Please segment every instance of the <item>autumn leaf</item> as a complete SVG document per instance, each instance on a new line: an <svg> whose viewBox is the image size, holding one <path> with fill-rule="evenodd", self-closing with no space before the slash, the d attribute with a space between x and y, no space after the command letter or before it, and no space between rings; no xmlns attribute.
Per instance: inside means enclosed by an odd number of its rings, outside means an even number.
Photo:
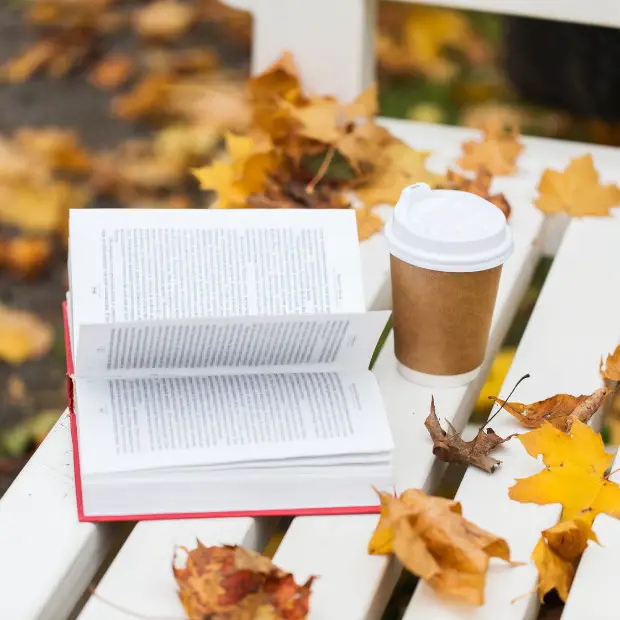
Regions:
<svg viewBox="0 0 620 620"><path fill-rule="evenodd" d="M43 237L17 236L9 239L0 239L0 267L5 267L14 274L20 278L27 279L37 276L47 264L50 258L52 251L51 239Z"/></svg>
<svg viewBox="0 0 620 620"><path fill-rule="evenodd" d="M121 86L127 82L134 70L134 61L128 56L124 54L110 54L96 65L90 74L89 81L96 87L102 89L112 89Z"/></svg>
<svg viewBox="0 0 620 620"><path fill-rule="evenodd" d="M539 574L537 587L541 603L546 594L555 589L562 600L566 601L576 570L578 560L585 549L589 540L599 542L589 524L580 519L576 519L568 521L563 521L543 532L531 556Z"/></svg>
<svg viewBox="0 0 620 620"><path fill-rule="evenodd" d="M133 18L133 24L137 33L145 39L168 40L176 39L185 33L190 27L195 17L195 8L189 4L173 0L156 0L135 11Z"/></svg>
<svg viewBox="0 0 620 620"><path fill-rule="evenodd" d="M610 381L620 381L620 345L618 345L612 354L608 355L604 364L602 358L600 365L600 373L603 378Z"/></svg>
<svg viewBox="0 0 620 620"><path fill-rule="evenodd" d="M486 430L480 429L474 439L468 442L464 441L461 436L448 421L449 428L447 432L443 430L436 415L434 397L432 397L430 413L424 422L433 442L433 454L438 458L446 462L452 462L475 466L489 473L493 472L502 463L488 454L513 437L513 435L503 438L498 435L491 429Z"/></svg>
<svg viewBox="0 0 620 620"><path fill-rule="evenodd" d="M364 241L383 229L384 221L367 207L362 207L356 210L356 216L358 231L358 236L360 241Z"/></svg>
<svg viewBox="0 0 620 620"><path fill-rule="evenodd" d="M483 168L493 175L510 175L516 171L516 161L524 147L518 140L518 132L512 127L505 127L499 123L494 122L488 124L483 130L482 141L470 140L462 144L463 154L457 163L462 169L476 171Z"/></svg>
<svg viewBox="0 0 620 620"><path fill-rule="evenodd" d="M545 420L540 428L518 436L528 453L535 458L540 454L546 467L543 471L533 476L518 480L509 490L510 499L526 503L549 504L559 503L563 505L562 517L564 521L580 518L590 525L598 514L605 513L615 517L620 517L620 487L608 479L605 473L612 463L613 454L606 454L601 436L577 419L568 433L564 433Z"/></svg>
<svg viewBox="0 0 620 620"><path fill-rule="evenodd" d="M448 595L462 602L474 605L483 605L485 580L490 558L497 557L510 562L510 549L505 540L483 530L463 517L460 502L426 495L422 490L409 489L396 498L386 493L379 493L381 504L381 514L375 531L369 543L368 549L371 554L394 554L407 569L424 580L439 594Z"/></svg>
<svg viewBox="0 0 620 620"><path fill-rule="evenodd" d="M22 128L15 133L14 140L15 147L21 149L26 156L31 158L33 165L38 162L52 171L75 173L84 173L90 170L91 162L89 154L81 145L77 134L73 131L55 128Z"/></svg>
<svg viewBox="0 0 620 620"><path fill-rule="evenodd" d="M84 188L61 181L53 181L48 183L37 185L31 185L23 184L15 186L0 185L0 221L33 232L53 232L62 231L66 223L70 208L82 208L88 200L88 193Z"/></svg>
<svg viewBox="0 0 620 620"><path fill-rule="evenodd" d="M257 133L251 136L239 136L229 133L226 137L228 159L224 161L215 161L212 165L192 170L193 175L199 180L202 189L215 191L218 195L217 208L235 208L248 206L247 199L249 195L263 192L266 187L268 176L274 171L278 161L277 155L274 151L269 137L261 133Z"/></svg>
<svg viewBox="0 0 620 620"><path fill-rule="evenodd" d="M430 151L417 151L398 139L393 138L383 151L383 163L378 164L373 173L356 192L357 196L366 206L370 207L382 204L395 205L403 188L411 184L423 182L434 188L441 180L441 176L430 172L426 167L426 161L430 155Z"/></svg>
<svg viewBox="0 0 620 620"><path fill-rule="evenodd" d="M214 620L254 620L260 618L267 620L302 620L307 617L313 576L300 586L295 583L293 576L274 565L270 559L252 551L236 546L205 547L199 540L196 548L190 551L183 548L188 554L185 568L178 568L173 565L173 571L179 590L178 595L188 618L208 618Z"/></svg>
<svg viewBox="0 0 620 620"><path fill-rule="evenodd" d="M601 388L589 395L576 396L565 394L558 394L544 400L535 402L528 405L516 402L506 402L496 397L489 397L501 405L505 410L516 418L524 426L530 428L540 428L545 420L563 432L568 432L576 419L586 423L596 413L611 390L607 388Z"/></svg>
<svg viewBox="0 0 620 620"><path fill-rule="evenodd" d="M613 183L604 185L600 183L599 175L594 166L592 155L589 154L572 159L566 169L562 172L547 168L543 173L537 188L540 195L535 201L535 205L542 211L549 214L565 212L574 217L591 216L609 216L611 208L620 204L620 189Z"/></svg>
<svg viewBox="0 0 620 620"><path fill-rule="evenodd" d="M40 358L49 351L53 343L54 333L52 327L33 314L24 310L19 310L0 305L0 359L12 365L18 365L25 361Z"/></svg>
<svg viewBox="0 0 620 620"><path fill-rule="evenodd" d="M452 170L447 171L445 182L438 184L437 189L448 189L468 192L479 196L487 200L499 208L508 220L512 209L503 193L491 194L490 187L493 178L491 173L483 169L477 169L475 178L471 179Z"/></svg>

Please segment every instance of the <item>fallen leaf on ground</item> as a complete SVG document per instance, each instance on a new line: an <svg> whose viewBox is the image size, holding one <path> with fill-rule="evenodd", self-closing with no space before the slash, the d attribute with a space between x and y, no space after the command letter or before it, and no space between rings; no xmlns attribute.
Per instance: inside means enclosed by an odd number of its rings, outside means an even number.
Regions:
<svg viewBox="0 0 620 620"><path fill-rule="evenodd" d="M475 194L489 201L499 208L504 214L507 219L510 217L511 209L507 199L503 193L491 194L489 190L493 177L491 173L483 169L477 169L475 178L471 179L452 170L447 171L445 182L441 183L436 187L439 189L447 189L463 191Z"/></svg>
<svg viewBox="0 0 620 620"><path fill-rule="evenodd" d="M190 27L195 17L195 9L192 5L172 0L157 0L135 11L133 18L133 24L136 31L139 35L147 39L170 40L176 39L185 33Z"/></svg>
<svg viewBox="0 0 620 620"><path fill-rule="evenodd" d="M12 365L17 365L28 360L38 359L47 353L53 344L54 332L50 325L28 311L14 309L0 305L0 359Z"/></svg>
<svg viewBox="0 0 620 620"><path fill-rule="evenodd" d="M477 605L483 605L485 581L490 557L497 557L510 562L510 549L505 540L481 529L463 517L461 504L455 501L426 495L422 490L409 489L397 498L386 493L379 493L381 504L381 514L375 531L369 543L368 549L371 554L394 554L407 569L427 582L436 592L453 597L462 602Z"/></svg>
<svg viewBox="0 0 620 620"><path fill-rule="evenodd" d="M22 404L26 398L26 386L23 380L17 374L13 374L8 377L6 385L6 392L8 400L11 404Z"/></svg>
<svg viewBox="0 0 620 620"><path fill-rule="evenodd" d="M51 255L52 247L50 239L43 237L29 237L20 236L7 239L0 239L0 267L4 266L16 275L25 279L36 277L47 264Z"/></svg>
<svg viewBox="0 0 620 620"><path fill-rule="evenodd" d="M432 397L430 413L424 422L433 442L433 454L438 458L446 462L452 462L475 466L491 474L502 462L488 455L489 453L505 442L511 439L514 435L503 438L497 435L490 427L487 431L480 429L474 439L468 442L463 440L461 436L448 421L449 428L447 432L443 430L436 415L434 399Z"/></svg>
<svg viewBox="0 0 620 620"><path fill-rule="evenodd" d="M56 232L64 230L70 208L81 208L88 201L88 194L83 188L61 181L54 181L46 184L36 185L0 186L0 222L16 226L25 230L35 232Z"/></svg>
<svg viewBox="0 0 620 620"><path fill-rule="evenodd" d="M540 454L546 467L543 471L528 478L518 479L514 485L509 488L510 499L526 503L548 504L559 503L563 506L562 517L564 521L580 518L590 525L598 514L605 513L617 518L620 517L620 486L608 479L605 473L613 462L613 455L606 453L601 435L596 433L588 426L576 419L567 435L546 421L537 429L517 436L531 457L537 458Z"/></svg>
<svg viewBox="0 0 620 620"><path fill-rule="evenodd" d="M463 154L457 163L462 169L476 171L483 168L493 175L510 175L516 171L516 161L524 146L518 141L518 132L512 127L506 127L494 122L483 129L482 141L471 140L465 142L462 146Z"/></svg>
<svg viewBox="0 0 620 620"><path fill-rule="evenodd" d="M563 521L543 532L531 556L539 574L537 587L540 600L542 602L546 594L555 589L562 600L566 601L576 570L578 560L590 540L598 543L598 539L592 530L590 525L579 519Z"/></svg>
<svg viewBox="0 0 620 620"><path fill-rule="evenodd" d="M612 183L604 185L600 183L599 175L594 165L591 153L583 156L572 159L564 171L546 169L543 173L537 188L540 195L535 201L535 205L542 211L546 213L567 213L572 217L593 216L609 216L611 208L620 204L620 190L617 185Z"/></svg>
<svg viewBox="0 0 620 620"><path fill-rule="evenodd" d="M196 548L190 551L182 548L188 555L185 568L178 568L173 565L173 571L179 590L178 595L188 618L211 618L215 620L302 620L307 617L313 576L300 586L295 583L293 575L278 568L269 558L238 546L205 547L199 540Z"/></svg>
<svg viewBox="0 0 620 620"><path fill-rule="evenodd" d="M42 164L54 171L73 173L84 173L89 171L91 163L89 155L81 145L78 136L74 131L56 128L22 128L15 133L14 140L16 147L21 149L26 154L34 158L40 158ZM36 164L36 159L32 162Z"/></svg>
<svg viewBox="0 0 620 620"><path fill-rule="evenodd" d="M506 402L496 397L489 397L494 401L502 405L505 410L516 418L524 426L530 428L539 428L546 421L563 432L568 432L576 419L587 423L595 412L599 410L604 400L611 391L607 388L601 388L589 395L576 396L565 394L558 394L544 400L528 404L513 402Z"/></svg>
<svg viewBox="0 0 620 620"><path fill-rule="evenodd" d="M111 89L116 88L126 83L129 79L134 70L134 62L129 56L122 54L110 54L96 65L92 71L89 78L90 82L99 89Z"/></svg>
<svg viewBox="0 0 620 620"><path fill-rule="evenodd" d="M618 345L612 354L608 355L604 364L602 358L600 365L600 373L603 378L612 381L620 381L620 345Z"/></svg>

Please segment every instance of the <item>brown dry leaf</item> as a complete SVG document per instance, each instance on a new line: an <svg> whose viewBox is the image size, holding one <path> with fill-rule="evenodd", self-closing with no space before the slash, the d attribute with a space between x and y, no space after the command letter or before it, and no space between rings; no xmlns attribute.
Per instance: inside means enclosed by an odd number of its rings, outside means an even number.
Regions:
<svg viewBox="0 0 620 620"><path fill-rule="evenodd" d="M443 430L436 415L434 399L432 397L430 413L424 422L433 442L433 454L438 458L446 462L452 462L475 466L489 473L493 473L502 462L488 455L489 453L505 442L511 439L514 435L503 438L498 435L490 428L486 431L481 429L473 440L468 442L464 441L454 427L448 422L449 428L447 432Z"/></svg>
<svg viewBox="0 0 620 620"><path fill-rule="evenodd" d="M513 174L516 170L516 161L523 149L523 144L518 141L518 131L513 127L506 127L496 122L491 122L483 130L483 136L480 142L474 140L466 141L462 146L463 154L457 163L462 169L476 171L481 168L486 170L493 175L506 175Z"/></svg>
<svg viewBox="0 0 620 620"><path fill-rule="evenodd" d="M133 25L137 33L145 39L172 40L176 39L185 33L193 23L195 16L195 8L189 4L173 0L156 0L135 11L133 15Z"/></svg>
<svg viewBox="0 0 620 620"><path fill-rule="evenodd" d="M356 215L358 231L358 236L360 241L363 241L371 237L376 233L382 230L384 223L382 219L372 212L372 209L367 207L356 209Z"/></svg>
<svg viewBox="0 0 620 620"><path fill-rule="evenodd" d="M84 173L89 171L91 164L90 157L80 144L78 136L74 131L55 128L22 128L15 133L14 144L29 156L40 158L50 170L54 171L76 173Z"/></svg>
<svg viewBox="0 0 620 620"><path fill-rule="evenodd" d="M515 484L509 488L509 497L514 500L527 503L548 504L560 503L563 507L561 519L565 521L580 518L590 525L598 514L605 513L620 519L620 487L608 478L606 473L612 462L614 455L606 452L601 435L579 420L575 420L569 432L564 433L545 421L541 427L517 436L527 451L535 460L540 454L546 467L540 472L527 478L517 479Z"/></svg>
<svg viewBox="0 0 620 620"><path fill-rule="evenodd" d="M6 392L9 402L13 404L23 404L26 398L26 386L23 380L17 374L13 374L8 377L6 385Z"/></svg>
<svg viewBox="0 0 620 620"><path fill-rule="evenodd" d="M508 220L512 209L503 193L491 194L489 190L493 177L489 171L482 169L478 169L475 177L471 179L452 170L447 171L445 182L437 186L438 189L449 189L463 191L475 194L489 201L499 208Z"/></svg>
<svg viewBox="0 0 620 620"><path fill-rule="evenodd" d="M620 345L618 345L612 354L608 355L604 365L602 358L600 364L600 373L603 378L610 381L620 381Z"/></svg>
<svg viewBox="0 0 620 620"><path fill-rule="evenodd" d="M404 187L413 183L424 182L433 188L442 181L441 176L431 172L426 168L426 161L431 153L427 151L417 151L398 139L392 138L391 142L384 148L382 161L378 163L374 172L356 192L359 199L368 207L382 204L395 205Z"/></svg>
<svg viewBox="0 0 620 620"><path fill-rule="evenodd" d="M44 40L36 43L21 54L5 62L0 69L0 80L12 83L24 83L38 71L49 63L56 52L55 44L48 40Z"/></svg>
<svg viewBox="0 0 620 620"><path fill-rule="evenodd" d="M0 240L0 266L4 266L20 278L27 279L37 276L48 263L52 250L51 240L47 238L27 237L20 236L8 239Z"/></svg>
<svg viewBox="0 0 620 620"><path fill-rule="evenodd" d="M353 122L362 119L370 119L376 115L378 111L378 87L376 82L365 90L351 103L345 106L344 110L346 122Z"/></svg>
<svg viewBox="0 0 620 620"><path fill-rule="evenodd" d="M337 100L328 97L312 98L306 105L296 106L283 102L283 109L288 111L290 117L299 123L296 133L306 138L326 144L334 144L343 133L344 110Z"/></svg>
<svg viewBox="0 0 620 620"><path fill-rule="evenodd" d="M461 602L481 606L484 602L484 591L486 575L491 557L498 557L510 563L510 549L505 540L481 529L463 517L460 503L443 498L429 496L419 489L409 489L396 498L386 493L379 493L382 509L378 525L369 543L369 552L383 554L394 553L400 562L410 571L424 580L438 593L453 597Z"/></svg>
<svg viewBox="0 0 620 620"><path fill-rule="evenodd" d="M539 574L537 587L541 603L546 594L555 589L562 600L566 601L575 573L579 558L585 549L589 540L599 542L590 525L579 519L561 522L543 532L531 556Z"/></svg>
<svg viewBox="0 0 620 620"><path fill-rule="evenodd" d="M19 365L25 361L40 358L50 350L53 343L54 333L53 328L35 315L27 311L14 309L0 305L0 360L13 365Z"/></svg>
<svg viewBox="0 0 620 620"><path fill-rule="evenodd" d="M123 85L129 80L135 68L133 59L125 54L110 54L96 65L90 74L89 81L96 87L102 89L113 89Z"/></svg>
<svg viewBox="0 0 620 620"><path fill-rule="evenodd" d="M562 172L550 169L546 169L543 173L537 189L540 195L534 204L544 213L567 213L572 217L593 216L609 216L611 208L620 204L620 189L613 183L605 185L601 184L591 154L572 159L566 169Z"/></svg>
<svg viewBox="0 0 620 620"><path fill-rule="evenodd" d="M386 129L372 122L367 122L357 126L339 138L335 145L338 151L348 162L356 174L358 180L363 180L376 170L377 166L382 164L386 148L391 145L394 139Z"/></svg>
<svg viewBox="0 0 620 620"><path fill-rule="evenodd" d="M530 428L540 428L544 422L548 422L561 431L568 432L576 419L586 423L598 411L606 397L612 391L607 388L601 388L589 395L576 396L565 394L558 394L544 400L528 404L513 402L506 402L496 397L489 397L501 405L505 410L516 418L524 426Z"/></svg>
<svg viewBox="0 0 620 620"><path fill-rule="evenodd" d="M117 96L112 101L112 110L115 115L124 120L135 120L161 116L165 112L167 101L167 96L171 87L170 77L166 74L154 73L147 76L128 92Z"/></svg>
<svg viewBox="0 0 620 620"><path fill-rule="evenodd" d="M310 193L306 183L274 174L267 178L265 192L252 194L246 200L247 206L257 208L316 208L320 209L335 208L349 208L350 204L346 196L342 193L320 185L315 187Z"/></svg>
<svg viewBox="0 0 620 620"><path fill-rule="evenodd" d="M190 551L183 548L188 554L185 568L172 567L179 590L178 595L188 618L210 618L217 620L300 620L307 618L313 577L300 586L295 583L293 575L284 571L273 564L271 560L255 552L236 546L206 547L198 540L196 549Z"/></svg>
<svg viewBox="0 0 620 620"><path fill-rule="evenodd" d="M54 232L63 231L68 217L69 209L83 207L90 197L84 188L61 181L50 181L52 182L36 185L28 185L24 184L12 186L0 185L0 222L16 226L25 230L35 232Z"/></svg>
<svg viewBox="0 0 620 620"><path fill-rule="evenodd" d="M219 58L214 50L202 48L194 48L178 50L156 48L154 49L147 49L142 56L141 60L144 67L149 72L179 76L183 75L202 74L207 73L218 67L220 63Z"/></svg>

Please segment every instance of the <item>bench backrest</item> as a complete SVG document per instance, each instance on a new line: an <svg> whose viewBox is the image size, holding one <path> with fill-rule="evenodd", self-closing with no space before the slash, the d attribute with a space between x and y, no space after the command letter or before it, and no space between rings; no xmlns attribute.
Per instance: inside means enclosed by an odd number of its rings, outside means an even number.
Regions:
<svg viewBox="0 0 620 620"><path fill-rule="evenodd" d="M375 64L374 33L378 0L225 0L229 5L252 12L254 19L254 28L252 58L252 73L259 73L272 63L284 50L292 51L298 65L305 88L312 92L333 95L344 101L351 100L373 81ZM421 0L419 4L424 4L525 16L603 26L620 27L620 0Z"/></svg>

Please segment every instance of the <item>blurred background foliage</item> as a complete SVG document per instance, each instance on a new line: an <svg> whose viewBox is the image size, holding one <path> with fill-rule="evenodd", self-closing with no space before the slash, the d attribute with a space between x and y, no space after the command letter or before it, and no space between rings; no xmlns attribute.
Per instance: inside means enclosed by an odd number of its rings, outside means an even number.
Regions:
<svg viewBox="0 0 620 620"><path fill-rule="evenodd" d="M106 205L184 207L203 206L188 172L189 166L207 164L220 149L223 132L244 125L247 115L240 98L251 46L251 17L213 0L13 0L0 7L0 331L0 494L5 490L65 407L64 358L60 305L66 291L66 225L63 215L69 206ZM478 127L495 118L518 125L525 134L612 144L620 143L620 132L613 119L570 114L571 105L556 110L522 99L506 76L506 22L494 15L382 1L376 31L380 108L381 115L430 122ZM543 261L475 407L478 418L489 412L488 395L498 393L551 261ZM606 436L617 443L614 413ZM517 58L521 52L513 46L508 52ZM545 63L562 62L562 58L545 58ZM35 172L46 173L35 182Z"/></svg>

